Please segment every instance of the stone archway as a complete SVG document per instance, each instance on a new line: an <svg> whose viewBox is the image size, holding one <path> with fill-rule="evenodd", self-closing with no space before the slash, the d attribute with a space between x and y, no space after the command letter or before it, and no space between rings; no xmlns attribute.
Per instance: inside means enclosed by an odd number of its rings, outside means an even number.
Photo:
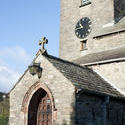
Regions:
<svg viewBox="0 0 125 125"><path fill-rule="evenodd" d="M28 125L52 125L52 107L50 98L46 91L41 88L37 90L32 97L29 104L28 111Z"/></svg>
<svg viewBox="0 0 125 125"><path fill-rule="evenodd" d="M50 112L51 114L49 116L50 121L48 121L48 123L51 122L51 125L53 125L54 118L54 114L55 106L53 97L49 89L45 85L38 83L37 83L32 86L30 88L27 92L23 100L22 107L22 109L21 109L24 115L24 125L38 125L38 110L40 106L40 103L43 101L41 100L47 96L51 103L51 112Z"/></svg>

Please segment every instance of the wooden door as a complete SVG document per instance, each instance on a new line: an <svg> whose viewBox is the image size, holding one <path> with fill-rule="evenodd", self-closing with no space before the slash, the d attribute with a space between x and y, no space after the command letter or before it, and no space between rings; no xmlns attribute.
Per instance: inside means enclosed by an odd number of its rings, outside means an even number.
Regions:
<svg viewBox="0 0 125 125"><path fill-rule="evenodd" d="M37 120L37 125L52 125L52 108L51 101L48 95L47 94L42 98L41 99L38 107Z"/></svg>

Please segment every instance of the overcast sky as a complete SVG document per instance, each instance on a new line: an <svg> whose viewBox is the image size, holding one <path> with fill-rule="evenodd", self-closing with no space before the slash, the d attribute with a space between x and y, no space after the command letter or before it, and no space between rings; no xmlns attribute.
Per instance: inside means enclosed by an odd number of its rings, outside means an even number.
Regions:
<svg viewBox="0 0 125 125"><path fill-rule="evenodd" d="M58 56L59 40L59 29L60 7L60 0L0 0L0 91L5 92L9 92L9 91L13 86L32 61L39 48L38 43L39 39L43 36L45 36L48 38L49 42L46 46L47 49L49 54L56 56Z"/></svg>

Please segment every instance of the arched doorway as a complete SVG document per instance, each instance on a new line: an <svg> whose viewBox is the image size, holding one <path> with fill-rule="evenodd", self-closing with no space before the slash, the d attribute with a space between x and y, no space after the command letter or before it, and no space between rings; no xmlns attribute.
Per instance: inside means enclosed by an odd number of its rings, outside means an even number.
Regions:
<svg viewBox="0 0 125 125"><path fill-rule="evenodd" d="M48 95L49 94L44 94L46 95L42 98L41 99L38 107L37 116L37 125L51 125L52 123L52 108L51 101Z"/></svg>
<svg viewBox="0 0 125 125"><path fill-rule="evenodd" d="M28 125L52 125L52 103L50 98L46 91L41 88L37 90L33 95L30 101L28 109Z"/></svg>

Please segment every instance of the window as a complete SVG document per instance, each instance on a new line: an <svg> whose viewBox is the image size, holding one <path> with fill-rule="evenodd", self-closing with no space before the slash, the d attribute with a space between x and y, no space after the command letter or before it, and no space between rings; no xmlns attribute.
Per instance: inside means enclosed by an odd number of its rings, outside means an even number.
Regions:
<svg viewBox="0 0 125 125"><path fill-rule="evenodd" d="M85 6L86 5L91 4L91 0L81 0L81 6Z"/></svg>
<svg viewBox="0 0 125 125"><path fill-rule="evenodd" d="M125 1L123 0L114 0L114 17L115 23L118 23L124 16L125 18Z"/></svg>
<svg viewBox="0 0 125 125"><path fill-rule="evenodd" d="M84 41L80 41L81 45L80 47L80 51L87 50L86 44L87 42L87 40L82 40Z"/></svg>

